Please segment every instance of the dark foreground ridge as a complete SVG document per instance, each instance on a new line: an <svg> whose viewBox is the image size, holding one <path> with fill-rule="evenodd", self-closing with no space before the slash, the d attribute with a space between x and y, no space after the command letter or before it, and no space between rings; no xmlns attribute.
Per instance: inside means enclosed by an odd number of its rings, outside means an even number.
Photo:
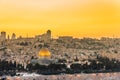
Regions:
<svg viewBox="0 0 120 80"><path fill-rule="evenodd" d="M114 59L111 60L105 57L101 57L99 56L98 55L97 60L88 60L92 63L88 65L87 63L82 65L78 63L74 63L70 65L70 68L68 68L66 64L63 63L59 64L55 63L57 64L49 64L48 66L44 65L36 64L32 65L34 64L28 64L26 69L23 69L25 68L21 65L20 64L16 65L16 63L9 62L8 64L8 62L3 60L4 61L0 61L0 76L6 75L15 76L17 72L25 72L34 73L32 72L45 75L51 75L55 74L53 75L62 74L67 74L82 73L100 73L115 72L119 72L120 70L120 62Z"/></svg>

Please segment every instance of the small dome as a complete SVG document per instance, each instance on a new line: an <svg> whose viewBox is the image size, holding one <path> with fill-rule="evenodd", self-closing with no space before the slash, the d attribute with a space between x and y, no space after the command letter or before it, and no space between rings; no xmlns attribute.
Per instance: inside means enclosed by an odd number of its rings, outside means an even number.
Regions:
<svg viewBox="0 0 120 80"><path fill-rule="evenodd" d="M39 57L50 57L51 55L51 54L47 48L43 48L39 51L39 55L38 53Z"/></svg>

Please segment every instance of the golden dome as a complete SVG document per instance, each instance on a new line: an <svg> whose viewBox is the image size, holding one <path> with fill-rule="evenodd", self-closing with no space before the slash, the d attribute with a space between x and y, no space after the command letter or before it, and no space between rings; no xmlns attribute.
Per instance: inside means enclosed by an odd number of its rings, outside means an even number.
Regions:
<svg viewBox="0 0 120 80"><path fill-rule="evenodd" d="M39 55L38 53L39 57L50 57L51 55L51 54L47 48L42 48L39 53Z"/></svg>

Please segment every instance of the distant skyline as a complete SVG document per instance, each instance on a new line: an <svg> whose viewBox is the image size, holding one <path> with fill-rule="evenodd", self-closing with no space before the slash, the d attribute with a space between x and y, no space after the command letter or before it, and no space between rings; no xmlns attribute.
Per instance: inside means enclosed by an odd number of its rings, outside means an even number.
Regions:
<svg viewBox="0 0 120 80"><path fill-rule="evenodd" d="M71 36L80 38L85 37L99 38L103 36L104 37L120 37L120 0L0 0L0 31L6 31L8 35L9 34L16 33L17 37L21 35L24 37L28 36L31 37L35 35L45 33L49 28L52 32L53 37L64 36Z"/></svg>

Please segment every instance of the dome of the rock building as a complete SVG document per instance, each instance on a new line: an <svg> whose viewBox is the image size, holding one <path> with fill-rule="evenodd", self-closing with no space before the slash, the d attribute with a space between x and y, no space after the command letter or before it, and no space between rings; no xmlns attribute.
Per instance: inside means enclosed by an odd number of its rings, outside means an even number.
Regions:
<svg viewBox="0 0 120 80"><path fill-rule="evenodd" d="M43 48L39 51L39 55L38 53L39 57L50 57L51 55L51 54L47 48Z"/></svg>

